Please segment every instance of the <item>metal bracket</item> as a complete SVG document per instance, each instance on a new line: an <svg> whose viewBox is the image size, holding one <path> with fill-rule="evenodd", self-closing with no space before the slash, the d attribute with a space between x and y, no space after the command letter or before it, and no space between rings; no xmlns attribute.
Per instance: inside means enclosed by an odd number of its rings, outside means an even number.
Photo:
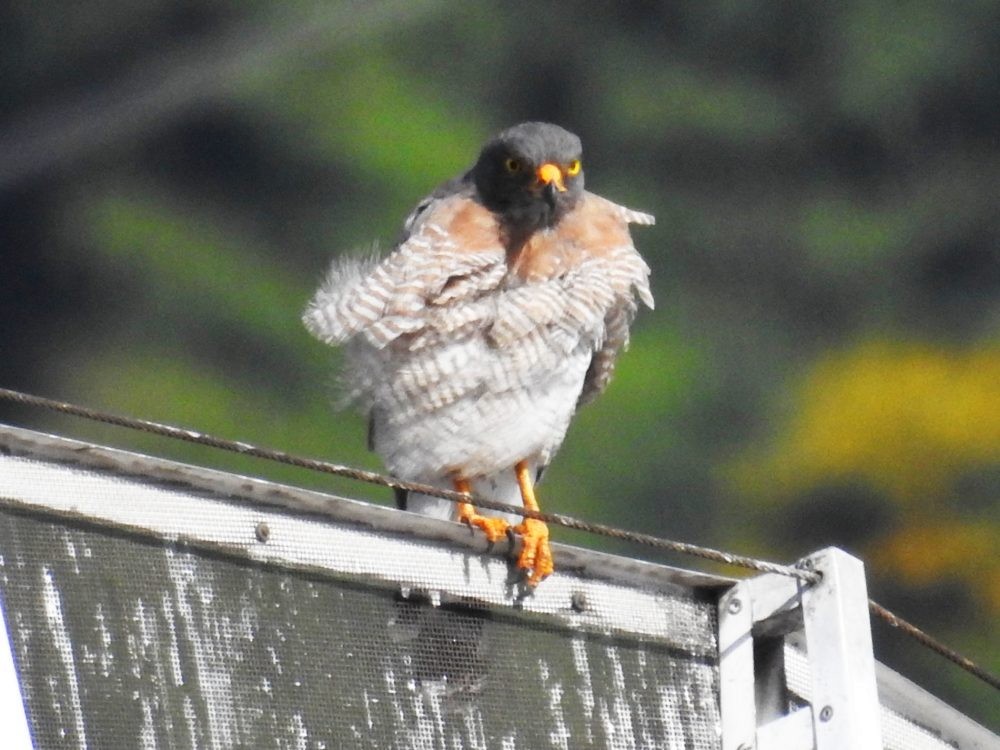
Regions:
<svg viewBox="0 0 1000 750"><path fill-rule="evenodd" d="M804 559L800 564L821 573L823 579L812 585L779 574L766 574L739 582L722 596L719 603L720 695L723 750L880 750L882 746L878 697L863 562L836 548L829 548ZM784 659L786 643L792 637L805 644L811 679L811 689L807 705L797 705L787 688Z"/></svg>

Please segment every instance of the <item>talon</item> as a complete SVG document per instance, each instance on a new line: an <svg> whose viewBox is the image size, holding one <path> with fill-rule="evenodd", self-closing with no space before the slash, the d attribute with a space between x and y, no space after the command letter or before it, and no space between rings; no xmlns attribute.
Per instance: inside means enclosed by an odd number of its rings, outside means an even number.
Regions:
<svg viewBox="0 0 1000 750"><path fill-rule="evenodd" d="M470 504L462 504L459 508L458 520L462 523L482 530L489 542L493 543L506 536L510 525L505 519L485 516L478 514Z"/></svg>
<svg viewBox="0 0 1000 750"><path fill-rule="evenodd" d="M523 542L522 550L516 563L518 568L530 572L526 582L532 589L553 572L554 568L553 558L549 543L549 531L545 522L532 518L525 518L513 530L522 536ZM535 511L539 510L527 461L521 461L514 467L525 507Z"/></svg>
<svg viewBox="0 0 1000 750"><path fill-rule="evenodd" d="M528 586L533 588L552 573L554 569L553 557L549 544L549 531L545 523L536 519L526 518L522 523L514 527L514 531L522 536L523 543L522 550L516 563L517 567L529 573L526 582Z"/></svg>
<svg viewBox="0 0 1000 750"><path fill-rule="evenodd" d="M458 503L457 510L457 521L482 530L490 543L494 543L506 535L510 526L509 522L502 518L484 516L478 513L470 502ZM471 495L471 487L469 481L462 479L454 479L455 490L466 495Z"/></svg>

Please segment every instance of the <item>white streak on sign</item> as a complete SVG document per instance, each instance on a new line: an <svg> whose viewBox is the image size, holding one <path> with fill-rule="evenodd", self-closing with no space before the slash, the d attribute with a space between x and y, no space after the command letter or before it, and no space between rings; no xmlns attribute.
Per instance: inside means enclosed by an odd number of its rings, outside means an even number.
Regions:
<svg viewBox="0 0 1000 750"><path fill-rule="evenodd" d="M211 593L210 587L197 580L195 567L189 558L167 550L168 572L175 591L177 607L177 618L181 624L184 640L193 648L197 683L204 699L208 717L207 738L212 749L238 746L233 719L236 715L231 674L227 667L227 661L237 656L227 651L212 636L220 630L211 626L221 623L207 623L200 620L202 613L211 611L210 605ZM200 604L196 613L193 601Z"/></svg>
<svg viewBox="0 0 1000 750"><path fill-rule="evenodd" d="M571 641L574 665L580 679L577 685L576 689L583 708L587 733L586 741L589 745L594 743L594 737L592 731L595 698L585 639L575 634Z"/></svg>
<svg viewBox="0 0 1000 750"><path fill-rule="evenodd" d="M539 664L541 682L544 689L548 691L549 699L548 705L549 713L554 725L549 734L551 746L557 750L570 750L569 742L571 735L566 724L565 717L562 705L563 687L561 682L552 680L549 666L545 661L540 659Z"/></svg>
<svg viewBox="0 0 1000 750"><path fill-rule="evenodd" d="M599 703L598 709L601 721L607 736L608 747L617 750L635 750L637 746L632 727L632 718L626 695L626 688L624 673L617 648L613 646L606 646L606 655L611 667L612 681L614 698L610 706L606 699L602 698Z"/></svg>
<svg viewBox="0 0 1000 750"><path fill-rule="evenodd" d="M67 630L63 614L61 597L55 584L52 571L43 566L43 585L45 613L51 636L64 669L67 687L70 694L70 708L72 715L77 746L82 750L86 750L88 746L80 697L78 680L70 636Z"/></svg>

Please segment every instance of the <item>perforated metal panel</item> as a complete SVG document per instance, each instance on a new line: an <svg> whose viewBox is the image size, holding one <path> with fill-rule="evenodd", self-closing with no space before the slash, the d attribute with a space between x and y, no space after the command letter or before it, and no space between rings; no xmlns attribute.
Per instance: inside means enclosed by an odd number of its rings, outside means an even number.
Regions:
<svg viewBox="0 0 1000 750"><path fill-rule="evenodd" d="M886 750L953 750L960 746L956 741L948 741L939 734L919 725L915 720L906 717L886 705L881 706L880 716L883 746ZM803 652L789 644L785 646L785 666L791 700L797 704L807 704L810 696L809 665Z"/></svg>
<svg viewBox="0 0 1000 750"><path fill-rule="evenodd" d="M475 548L466 529L437 523L437 531L461 536L467 548L384 527L381 514L419 528L424 519L239 478L242 500L154 480L149 463L122 455L114 472L19 456L2 456L0 471L0 588L36 747L523 748L716 748L719 734L714 586L678 583L679 572L588 554L559 554L564 568L527 597L513 578L505 557ZM291 493L306 501L343 507L342 520L309 518L251 503ZM141 478L122 473L129 461Z"/></svg>
<svg viewBox="0 0 1000 750"><path fill-rule="evenodd" d="M984 728L969 720L918 686L882 665L876 664L880 701L880 718L883 747L888 750L1000 750L1000 740ZM784 652L785 673L791 701L795 704L807 704L810 696L809 662L798 644L786 644Z"/></svg>
<svg viewBox="0 0 1000 750"><path fill-rule="evenodd" d="M0 426L0 603L14 659L0 642L0 715L5 723L0 748L16 741L21 688L34 748L418 748L432 750L547 748L657 748L697 750L721 748L717 613L728 579L556 545L557 572L533 593L525 592L507 562L512 550L490 549L479 535L462 526L322 494ZM889 750L985 750L1000 746L1000 739L880 665L877 671L883 746ZM808 706L811 666L794 639L785 646L784 669L791 706ZM770 732L770 747L786 747Z"/></svg>

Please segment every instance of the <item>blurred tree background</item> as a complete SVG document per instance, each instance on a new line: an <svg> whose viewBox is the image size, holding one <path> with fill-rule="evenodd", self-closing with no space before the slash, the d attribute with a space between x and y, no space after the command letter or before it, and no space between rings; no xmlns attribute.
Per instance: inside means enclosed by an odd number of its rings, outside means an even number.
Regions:
<svg viewBox="0 0 1000 750"><path fill-rule="evenodd" d="M999 672L1000 666L1000 235L1000 4L995 2L711 0L659 3L236 2L232 0L98 0L83 4L12 0L0 12L0 385L375 469L359 416L330 411L336 354L309 338L298 318L332 256L391 244L407 211L434 185L469 166L487 135L525 118L555 121L582 135L590 189L658 217L657 227L633 232L653 271L657 310L643 313L610 392L579 416L542 489L543 508L784 561L835 543L867 559L872 596ZM388 502L388 493L2 405L0 420ZM998 725L996 693L876 624L881 658L984 722ZM554 531L557 539L597 546L606 542Z"/></svg>

